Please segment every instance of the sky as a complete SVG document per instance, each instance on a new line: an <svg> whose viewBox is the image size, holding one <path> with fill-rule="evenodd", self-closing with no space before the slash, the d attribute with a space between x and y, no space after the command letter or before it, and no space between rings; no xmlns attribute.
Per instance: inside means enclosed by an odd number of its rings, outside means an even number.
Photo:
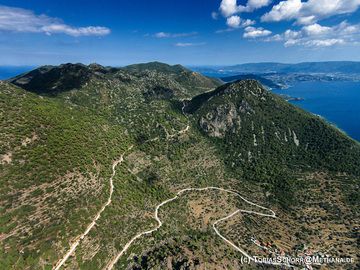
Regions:
<svg viewBox="0 0 360 270"><path fill-rule="evenodd" d="M37 0L0 0L0 65L31 66L72 62L79 62L87 64L95 62L103 65L120 66L140 62L159 61L171 64L196 65L229 65L253 62L279 62L292 63L308 61L326 61L345 60L360 61L360 0L180 0L103 0L63 0L59 1Z"/></svg>

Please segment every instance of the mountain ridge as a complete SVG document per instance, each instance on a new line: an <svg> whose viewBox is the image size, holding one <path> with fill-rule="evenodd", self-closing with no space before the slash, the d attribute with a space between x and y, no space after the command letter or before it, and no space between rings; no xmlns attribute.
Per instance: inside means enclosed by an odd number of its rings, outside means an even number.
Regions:
<svg viewBox="0 0 360 270"><path fill-rule="evenodd" d="M191 71L180 65L171 66L160 62L150 62L152 63L139 64L121 68L105 67L95 63L87 66L80 63L75 64L69 63L56 66L43 66L28 72L7 80L7 81L27 90L42 94L46 94L55 95L65 91L69 91L73 89L78 89L84 86L92 78L107 79L112 80L115 78L130 82L131 80L136 81L142 77L147 77L151 80L156 79L167 80L169 76L172 76L172 80L179 84L179 88L183 87L182 91L189 92L182 94L189 95L194 94L217 87L221 84L220 80L209 78L197 73Z"/></svg>
<svg viewBox="0 0 360 270"><path fill-rule="evenodd" d="M161 71L171 73L190 72L192 72L190 70L183 66L179 64L171 65L164 63L156 61L151 62L143 63L129 65L121 68L123 69L133 71L137 71L152 70Z"/></svg>

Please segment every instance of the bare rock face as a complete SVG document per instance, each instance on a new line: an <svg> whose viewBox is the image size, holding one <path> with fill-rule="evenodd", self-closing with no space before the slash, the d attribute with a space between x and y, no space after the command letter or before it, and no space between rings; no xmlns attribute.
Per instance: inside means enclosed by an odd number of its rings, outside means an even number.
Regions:
<svg viewBox="0 0 360 270"><path fill-rule="evenodd" d="M254 109L259 102L266 102L267 100L268 92L257 82L253 80L245 80L221 86L211 93L205 93L194 98L190 102L187 106L188 112L193 113L199 111L199 127L210 137L224 138L226 134L239 132L239 131L248 117L256 113ZM206 105L211 101L211 105ZM219 97L224 96L222 100Z"/></svg>
<svg viewBox="0 0 360 270"><path fill-rule="evenodd" d="M255 112L247 101L243 100L242 100L239 106L238 110L240 113L247 114L254 114Z"/></svg>
<svg viewBox="0 0 360 270"><path fill-rule="evenodd" d="M241 129L241 114L250 114L254 113L250 105L244 99L238 107L233 103L231 103L220 105L212 111L208 113L203 117L201 117L199 123L202 130L212 137L222 138L229 132L235 132Z"/></svg>

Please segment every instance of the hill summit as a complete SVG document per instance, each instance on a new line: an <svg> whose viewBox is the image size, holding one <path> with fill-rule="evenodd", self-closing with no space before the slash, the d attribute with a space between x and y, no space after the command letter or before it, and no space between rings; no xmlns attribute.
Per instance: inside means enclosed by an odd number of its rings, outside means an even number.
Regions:
<svg viewBox="0 0 360 270"><path fill-rule="evenodd" d="M156 62L152 62L137 64L130 65L122 68L126 70L138 72L148 70L167 73L176 73L178 74L182 72L191 72L191 71L183 66L178 64L176 65L170 65L168 64L155 61Z"/></svg>
<svg viewBox="0 0 360 270"><path fill-rule="evenodd" d="M43 66L9 80L12 83L29 91L34 92L41 94L45 93L50 94L69 90L82 87L81 86L85 83L93 76L99 71L102 73L106 72L105 68L99 65L91 65L87 66L82 64L73 64L69 63L67 64L63 64L59 66Z"/></svg>
<svg viewBox="0 0 360 270"><path fill-rule="evenodd" d="M216 139L224 148L224 155L228 156L234 168L239 168L248 163L265 168L265 164L272 163L275 167L285 163L291 166L310 166L315 168L324 167L330 170L343 170L352 173L360 174L360 164L356 157L360 154L360 145L340 131L329 124L319 117L295 107L265 88L258 82L254 80L243 80L223 85L213 91L198 95L188 102L185 111L194 115L200 130L208 136Z"/></svg>
<svg viewBox="0 0 360 270"><path fill-rule="evenodd" d="M104 67L98 64L92 64L88 65L67 63L57 66L43 66L29 72L20 75L7 81L26 90L40 94L54 95L75 89L80 89L92 79L107 80L119 80L134 84L139 84L139 80L149 84L149 82L157 87L166 85L168 89L171 85L171 88L180 95L189 97L214 88L222 84L220 80L207 77L195 72L193 72L180 65L171 66L160 62L152 62L150 63L132 65L122 68L118 68Z"/></svg>

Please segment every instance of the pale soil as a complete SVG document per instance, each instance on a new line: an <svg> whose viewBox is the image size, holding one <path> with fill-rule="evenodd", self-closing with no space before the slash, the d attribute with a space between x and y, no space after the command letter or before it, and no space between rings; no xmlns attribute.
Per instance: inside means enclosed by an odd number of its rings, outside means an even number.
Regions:
<svg viewBox="0 0 360 270"><path fill-rule="evenodd" d="M114 190L114 186L113 179L114 178L116 174L116 170L117 166L121 164L124 160L123 158L125 153L123 153L118 160L115 160L112 164L112 174L109 180L109 184L110 186L108 198L106 202L97 213L93 220L91 222L83 233L79 235L74 239L72 241L70 247L63 257L57 262L53 269L55 270L59 270L73 254L80 243L90 232L95 226L97 221L100 219L102 214L105 210L111 203ZM131 147L127 150L131 150L133 146L129 146ZM97 253L93 251L93 255Z"/></svg>
<svg viewBox="0 0 360 270"><path fill-rule="evenodd" d="M31 135L33 136L29 137L26 137L26 138L22 140L21 144L24 148L25 147L34 142L37 140L38 140L38 136L34 131Z"/></svg>
<svg viewBox="0 0 360 270"><path fill-rule="evenodd" d="M13 153L9 152L5 154L0 156L0 164L4 165L7 164L11 164L12 162L12 154Z"/></svg>
<svg viewBox="0 0 360 270"><path fill-rule="evenodd" d="M262 210L268 213L263 213L255 211L249 210L238 209L234 212L229 215L218 220L213 223L212 226L216 234L224 241L232 247L237 251L238 251L251 260L254 260L252 256L250 255L244 250L237 246L224 236L220 233L216 226L219 223L227 220L240 213L252 214L257 215L264 217L276 218L275 213L269 209L251 202L242 197L240 194L234 191L221 188L217 187L206 187L204 188L188 188L178 191L174 197L164 201L159 204L155 209L154 217L158 224L155 228L140 233L133 237L114 258L110 261L106 267L107 270L111 270L122 256L123 256L132 245L135 241L141 238L146 235L149 235L161 228L163 224L162 220L159 217L159 210L165 205L176 200L181 196L186 193L191 192L202 192L206 191L213 190L219 191L234 195L238 197L243 201L248 204L257 208L257 210Z"/></svg>

